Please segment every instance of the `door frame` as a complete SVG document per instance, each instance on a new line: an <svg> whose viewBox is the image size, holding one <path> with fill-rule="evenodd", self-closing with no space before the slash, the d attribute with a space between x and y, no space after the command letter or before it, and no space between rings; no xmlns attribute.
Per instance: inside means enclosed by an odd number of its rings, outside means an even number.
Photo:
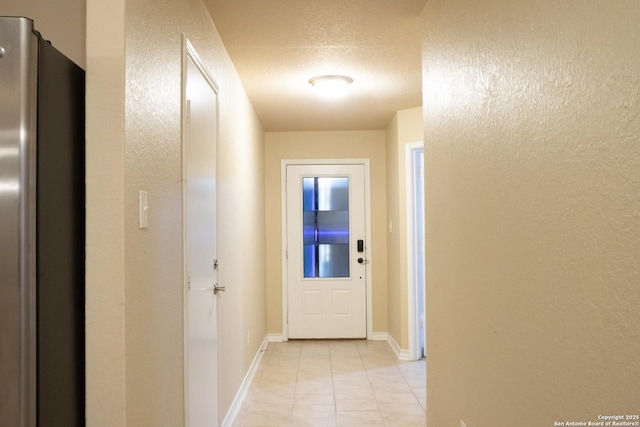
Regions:
<svg viewBox="0 0 640 427"><path fill-rule="evenodd" d="M419 318L418 308L419 304L416 286L414 255L416 249L414 219L414 211L416 199L414 185L413 155L414 151L424 147L423 140L411 143L405 144L405 175L406 179L405 183L406 205L406 226L407 260L406 265L407 269L408 321L409 355L410 360L417 360L421 358L419 346L420 330L418 326ZM424 329L425 355L426 353L426 325ZM426 280L423 276L423 284ZM426 300L424 304L426 311Z"/></svg>
<svg viewBox="0 0 640 427"><path fill-rule="evenodd" d="M183 34L183 44L181 63L181 145L182 173L182 245L183 305L183 357L184 361L183 372L184 420L186 426L190 426L189 413L189 353L188 348L189 342L188 303L189 281L187 269L187 235L186 220L187 216L186 193L187 172L186 137L186 125L188 118L188 110L186 93L187 87L187 73L188 61L192 60L204 78L216 94L216 132L215 137L217 154L218 149L220 121L219 104L219 86L203 62L187 36ZM219 353L216 359L216 368L219 373ZM216 399L219 399L219 387L216 383ZM218 420L220 417L218 404ZM218 158L216 153L216 162Z"/></svg>
<svg viewBox="0 0 640 427"><path fill-rule="evenodd" d="M282 341L288 341L288 286L287 263L287 198L286 193L287 165L346 165L351 164L364 166L365 214L365 234L368 262L365 267L366 281L366 332L367 340L373 340L372 285L372 268L373 252L372 248L371 213L370 158L344 158L340 159L281 159L281 252L282 286Z"/></svg>

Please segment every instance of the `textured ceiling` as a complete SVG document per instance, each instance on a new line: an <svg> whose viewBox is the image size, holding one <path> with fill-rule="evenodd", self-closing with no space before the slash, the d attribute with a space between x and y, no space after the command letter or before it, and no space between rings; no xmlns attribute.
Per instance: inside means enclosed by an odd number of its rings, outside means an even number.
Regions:
<svg viewBox="0 0 640 427"><path fill-rule="evenodd" d="M396 111L422 105L421 74L421 22L419 18L427 0L204 0L217 29L236 68L251 101L266 131L345 130L364 130L385 129ZM355 79L345 97L339 100L320 99L307 81L312 77L323 74L343 74Z"/></svg>

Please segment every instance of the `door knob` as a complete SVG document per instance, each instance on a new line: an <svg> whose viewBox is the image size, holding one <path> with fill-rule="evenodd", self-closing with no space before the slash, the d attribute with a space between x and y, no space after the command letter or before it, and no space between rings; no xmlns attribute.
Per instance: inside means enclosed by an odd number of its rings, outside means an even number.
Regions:
<svg viewBox="0 0 640 427"><path fill-rule="evenodd" d="M364 264L368 263L368 260L366 260L362 258L358 258L357 261L360 264Z"/></svg>
<svg viewBox="0 0 640 427"><path fill-rule="evenodd" d="M219 294L217 293L219 292L223 292L227 289L226 288L225 286L220 286L216 283L213 288L214 294L215 295Z"/></svg>

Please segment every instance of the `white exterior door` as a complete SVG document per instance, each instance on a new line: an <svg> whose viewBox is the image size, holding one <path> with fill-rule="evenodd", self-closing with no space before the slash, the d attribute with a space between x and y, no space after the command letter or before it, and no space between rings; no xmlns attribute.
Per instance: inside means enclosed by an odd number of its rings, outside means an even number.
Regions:
<svg viewBox="0 0 640 427"><path fill-rule="evenodd" d="M287 264L288 338L312 339L317 338L367 338L367 306L366 265L367 261L365 207L365 170L362 164L343 164L339 165L286 165Z"/></svg>
<svg viewBox="0 0 640 427"><path fill-rule="evenodd" d="M186 424L190 427L209 427L218 426L218 384L217 293L214 289L217 279L216 208L216 149L217 127L217 89L192 51L186 61L184 136L184 193L185 273L186 277L185 304L186 316L185 340L186 370L185 374L186 404Z"/></svg>

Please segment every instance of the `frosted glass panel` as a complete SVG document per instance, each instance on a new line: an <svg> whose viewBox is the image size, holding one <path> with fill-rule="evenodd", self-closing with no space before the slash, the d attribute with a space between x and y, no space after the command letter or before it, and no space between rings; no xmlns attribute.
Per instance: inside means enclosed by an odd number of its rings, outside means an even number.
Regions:
<svg viewBox="0 0 640 427"><path fill-rule="evenodd" d="M340 277L349 277L349 249L348 244L318 244L319 266L319 274L317 277L323 278Z"/></svg>
<svg viewBox="0 0 640 427"><path fill-rule="evenodd" d="M310 177L303 179L303 232L304 254L304 278L313 278L349 277L349 177Z"/></svg>

